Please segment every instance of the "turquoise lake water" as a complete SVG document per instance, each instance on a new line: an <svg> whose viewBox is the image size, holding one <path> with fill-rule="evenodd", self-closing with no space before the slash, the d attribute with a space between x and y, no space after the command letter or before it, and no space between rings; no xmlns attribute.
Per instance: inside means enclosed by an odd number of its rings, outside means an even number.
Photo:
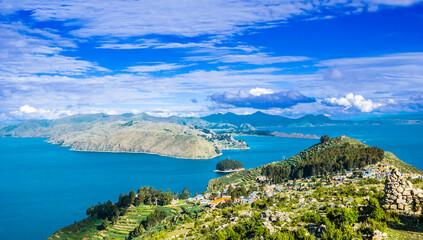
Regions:
<svg viewBox="0 0 423 240"><path fill-rule="evenodd" d="M205 191L209 179L221 176L213 171L217 162L227 157L243 161L245 168L250 168L289 157L318 142L318 140L251 136L237 138L246 140L251 150L233 150L223 151L223 155L210 160L194 160L180 159L144 154L101 153L75 152L44 142L44 139L17 138L0 138L0 212L4 214L0 220L0 239L45 239L57 230L85 217L85 210L91 205L109 200L117 201L119 194L135 190L144 185L166 190L179 191L186 187L193 193ZM347 135L393 152L404 161L423 169L423 125L403 125L399 126L343 126L308 128L278 128L278 131L308 133L319 135L327 134L331 136Z"/></svg>

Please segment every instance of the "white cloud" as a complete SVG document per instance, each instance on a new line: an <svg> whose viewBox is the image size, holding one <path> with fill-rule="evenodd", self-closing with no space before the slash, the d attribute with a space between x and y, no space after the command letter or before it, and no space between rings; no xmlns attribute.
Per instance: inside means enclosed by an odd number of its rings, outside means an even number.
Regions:
<svg viewBox="0 0 423 240"><path fill-rule="evenodd" d="M16 75L45 73L56 74L67 74L71 75L80 74L90 71L106 71L106 69L100 67L93 63L75 58L61 55L61 52L70 47L75 47L74 43L55 34L40 30L32 30L20 24L0 24L0 47L0 71Z"/></svg>
<svg viewBox="0 0 423 240"><path fill-rule="evenodd" d="M40 108L36 108L27 104L26 104L22 106L20 106L18 111L14 111L10 113L13 117L16 117L22 119L53 119L66 116L71 115L71 111L67 110L51 110Z"/></svg>
<svg viewBox="0 0 423 240"><path fill-rule="evenodd" d="M381 66L391 66L416 64L423 65L423 52L415 52L411 53L403 53L383 55L378 57L368 57L346 58L335 59L320 61L316 66L335 67L342 67L347 66L350 68L356 67L360 68L364 66L374 65Z"/></svg>
<svg viewBox="0 0 423 240"><path fill-rule="evenodd" d="M199 43L193 42L184 43L172 42L162 42L158 40L154 39L142 39L131 43L121 43L117 42L105 43L96 48L107 49L143 49L147 48L162 49L186 48L217 48L213 42L209 41L197 42Z"/></svg>
<svg viewBox="0 0 423 240"><path fill-rule="evenodd" d="M141 65L129 67L123 71L142 73L151 72L165 71L178 69L190 66L188 65L180 65L176 64L172 63L174 64L167 64L147 65Z"/></svg>
<svg viewBox="0 0 423 240"><path fill-rule="evenodd" d="M340 106L345 108L346 109L356 109L362 112L371 112L383 106L383 104L379 103L375 103L371 100L370 99L366 99L361 95L355 95L352 93L348 93L345 97L337 98L326 98L324 101L325 104L332 106Z"/></svg>
<svg viewBox="0 0 423 240"><path fill-rule="evenodd" d="M273 94L274 92L274 91L270 89L262 88L256 87L258 88L254 88L249 90L249 94L253 95L254 96L258 96L268 94Z"/></svg>
<svg viewBox="0 0 423 240"><path fill-rule="evenodd" d="M336 95L340 92L354 92L374 98L398 98L398 94L405 92L423 91L423 53L418 52L414 53L401 53L370 57L344 58L320 61L317 65L323 68L318 72L324 76L318 85L315 86L317 92L319 89L319 85L325 88L321 95Z"/></svg>
<svg viewBox="0 0 423 240"><path fill-rule="evenodd" d="M352 1L340 0L318 1L313 0L299 1L284 0L274 1L258 0L246 1L236 0L232 1L220 0L185 0L181 1L167 0L162 1L150 0L139 1L131 0L92 0L88 1L70 0L63 5L63 1L55 0L46 1L24 0L2 0L0 4L0 10L2 14L9 14L21 10L32 11L32 16L39 21L63 21L72 20L72 24L80 26L73 34L80 37L104 36L125 37L142 36L152 34L192 37L203 35L210 35L229 36L253 28L262 28L276 26L298 16L305 18L325 18L332 13L339 15L361 12L365 9L375 10L384 6L408 6L422 1L420 0L356 0ZM323 15L322 12L329 12Z"/></svg>
<svg viewBox="0 0 423 240"><path fill-rule="evenodd" d="M37 109L28 105L25 105L21 107L20 106L19 111L21 113L34 113L38 111ZM42 111L44 111L43 109Z"/></svg>
<svg viewBox="0 0 423 240"><path fill-rule="evenodd" d="M244 63L258 65L262 65L278 63L299 62L311 60L311 58L303 56L271 56L265 53L254 53L250 54L218 54L207 56L197 56L187 57L186 60L193 61L209 61L213 62L234 63Z"/></svg>

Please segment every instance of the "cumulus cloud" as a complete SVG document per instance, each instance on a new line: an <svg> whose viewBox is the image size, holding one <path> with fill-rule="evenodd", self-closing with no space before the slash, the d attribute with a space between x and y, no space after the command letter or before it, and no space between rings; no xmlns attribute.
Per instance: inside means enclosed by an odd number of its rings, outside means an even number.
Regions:
<svg viewBox="0 0 423 240"><path fill-rule="evenodd" d="M268 94L273 94L274 92L273 90L264 88L257 87L249 90L249 94L253 95L254 96L258 96Z"/></svg>
<svg viewBox="0 0 423 240"><path fill-rule="evenodd" d="M332 97L334 98L327 98L323 101L326 105L340 107L344 107L344 109L354 109L358 110L362 112L371 112L383 106L383 104L379 103L375 103L371 100L370 99L366 99L361 95L354 95L353 93L349 93L344 97L338 98Z"/></svg>
<svg viewBox="0 0 423 240"><path fill-rule="evenodd" d="M288 91L274 92L270 90L264 89L256 88L249 91L241 90L236 94L228 92L220 93L215 93L209 96L209 100L216 104L217 104L216 108L253 108L258 109L281 108L287 108L291 107L300 103L310 103L315 101L315 99L310 97L305 96L297 91Z"/></svg>
<svg viewBox="0 0 423 240"><path fill-rule="evenodd" d="M11 116L16 117L22 119L53 119L66 116L71 115L71 111L67 110L50 110L41 108L37 108L26 104L20 107L19 106L19 110L11 112Z"/></svg>

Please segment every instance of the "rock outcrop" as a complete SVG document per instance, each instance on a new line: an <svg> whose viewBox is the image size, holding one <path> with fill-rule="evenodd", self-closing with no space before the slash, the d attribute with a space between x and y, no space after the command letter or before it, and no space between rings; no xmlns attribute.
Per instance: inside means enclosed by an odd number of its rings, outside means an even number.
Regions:
<svg viewBox="0 0 423 240"><path fill-rule="evenodd" d="M279 222L277 221L286 222L291 222L290 215L291 214L283 212L277 211L273 212L269 210L268 210L261 212L261 218L266 221L273 222Z"/></svg>
<svg viewBox="0 0 423 240"><path fill-rule="evenodd" d="M385 194L384 201L382 207L386 210L403 211L416 214L420 214L422 209L423 195L423 190L414 188L411 182L406 180L398 170L394 168L391 173L386 179L385 188Z"/></svg>

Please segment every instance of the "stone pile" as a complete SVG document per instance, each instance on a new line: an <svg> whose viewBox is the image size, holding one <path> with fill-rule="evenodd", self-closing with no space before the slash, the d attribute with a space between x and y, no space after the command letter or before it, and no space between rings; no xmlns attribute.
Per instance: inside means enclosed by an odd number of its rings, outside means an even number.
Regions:
<svg viewBox="0 0 423 240"><path fill-rule="evenodd" d="M386 210L393 210L400 211L413 212L416 214L420 214L422 209L423 195L423 190L413 188L413 184L409 181L405 180L402 175L398 170L399 169L394 168L391 173L386 179L385 188L385 194L384 201L382 207Z"/></svg>

